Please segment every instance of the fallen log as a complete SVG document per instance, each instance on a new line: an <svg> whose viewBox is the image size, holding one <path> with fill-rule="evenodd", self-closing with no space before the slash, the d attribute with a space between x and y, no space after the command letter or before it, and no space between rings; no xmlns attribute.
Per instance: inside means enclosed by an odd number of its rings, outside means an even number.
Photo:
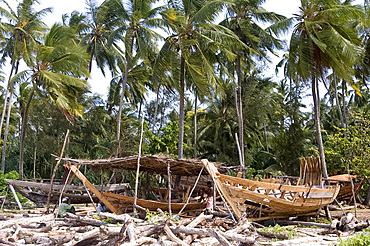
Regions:
<svg viewBox="0 0 370 246"><path fill-rule="evenodd" d="M78 234L80 235L75 235L75 237L71 241L64 245L67 246L73 246L85 240L87 240L94 237L99 236L100 232L100 228L96 228L91 231L84 233Z"/></svg>
<svg viewBox="0 0 370 246"><path fill-rule="evenodd" d="M158 241L156 239L148 237L142 237L133 242L125 243L121 244L121 246L139 246L145 244L154 244Z"/></svg>
<svg viewBox="0 0 370 246"><path fill-rule="evenodd" d="M83 222L82 223L96 226L107 225L107 223L102 221L86 217L81 217L77 215L70 213L67 212L65 215L65 217L69 218L74 219L79 222Z"/></svg>
<svg viewBox="0 0 370 246"><path fill-rule="evenodd" d="M188 244L187 244L180 239L176 237L168 226L167 223L164 227L164 230L165 232L172 241L179 245L184 246L188 246Z"/></svg>
<svg viewBox="0 0 370 246"><path fill-rule="evenodd" d="M204 215L204 213L201 213L198 217L194 219L191 223L186 226L186 227L190 228L194 228L195 227L203 221L209 219L210 219L214 216L212 215Z"/></svg>
<svg viewBox="0 0 370 246"><path fill-rule="evenodd" d="M52 214L48 215L46 215L38 217L24 218L23 218L12 220L5 221L0 223L0 229L7 228L5 227L10 227L16 224L28 224L40 222L44 222L49 221L54 219L54 215Z"/></svg>
<svg viewBox="0 0 370 246"><path fill-rule="evenodd" d="M219 243L223 246L231 246L231 245L224 236L221 235L220 232L216 232L216 231L212 229L208 229L213 237L217 239Z"/></svg>
<svg viewBox="0 0 370 246"><path fill-rule="evenodd" d="M6 239L0 238L0 245L5 245L14 246L18 246L18 244L7 241Z"/></svg>
<svg viewBox="0 0 370 246"><path fill-rule="evenodd" d="M14 225L16 226L16 229L13 235L9 238L8 239L9 242L14 242L18 241L21 228L18 224Z"/></svg>
<svg viewBox="0 0 370 246"><path fill-rule="evenodd" d="M277 222L276 223L280 225L299 225L306 226L311 227L309 226L314 226L322 228L330 228L330 224L326 224L311 222L298 221L282 220L277 220Z"/></svg>
<svg viewBox="0 0 370 246"><path fill-rule="evenodd" d="M289 238L289 236L285 234L276 233L268 232L257 230L255 231L260 235L264 237L273 238L280 239L284 239L284 240Z"/></svg>
<svg viewBox="0 0 370 246"><path fill-rule="evenodd" d="M200 236L208 237L213 235L212 234L209 230L206 229L190 228L183 226L171 226L170 228L173 232L178 233L183 233L187 235L190 235L197 234ZM245 235L233 234L228 234L223 232L219 232L222 236L229 240L240 242L248 244L251 244L255 242L255 239L251 237L243 236Z"/></svg>
<svg viewBox="0 0 370 246"><path fill-rule="evenodd" d="M341 207L342 208L333 205L329 205L326 207L330 208L328 209L333 211L342 210L350 210L355 208L355 206Z"/></svg>

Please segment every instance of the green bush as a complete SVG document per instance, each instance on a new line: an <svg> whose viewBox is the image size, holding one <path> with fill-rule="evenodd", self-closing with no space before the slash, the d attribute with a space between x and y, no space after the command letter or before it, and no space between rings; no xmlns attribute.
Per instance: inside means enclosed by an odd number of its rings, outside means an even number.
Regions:
<svg viewBox="0 0 370 246"><path fill-rule="evenodd" d="M4 175L2 171L0 171L0 195L5 195L5 191L7 186L7 182L4 180L7 179L18 180L19 178L19 173L14 170L12 171L5 174ZM20 194L18 192L16 193L19 200L22 204L28 201L28 199L24 197ZM8 192L7 195L7 199L13 199L13 196L11 192Z"/></svg>
<svg viewBox="0 0 370 246"><path fill-rule="evenodd" d="M370 235L368 234L359 234L354 237L350 238L349 238L343 241L341 238L340 243L338 246L365 246L370 245Z"/></svg>

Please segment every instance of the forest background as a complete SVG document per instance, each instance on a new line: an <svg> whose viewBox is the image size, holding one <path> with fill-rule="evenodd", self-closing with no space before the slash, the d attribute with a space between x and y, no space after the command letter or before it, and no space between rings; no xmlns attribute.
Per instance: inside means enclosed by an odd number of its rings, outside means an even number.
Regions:
<svg viewBox="0 0 370 246"><path fill-rule="evenodd" d="M143 154L169 154L176 158L205 158L233 166L242 165L248 177L279 174L297 175L299 171L299 158L317 154L323 159L324 175L350 171L361 176L369 175L369 122L368 103L369 89L367 83L369 75L368 2L304 0L293 2L252 0L184 0L161 2L150 0L107 0L103 2L86 1L84 10L63 13L62 7L56 7L58 16L44 4L53 5L52 1L44 1L40 6L36 0L25 0L9 3L2 1L0 12L0 49L3 80L1 103L2 172L17 171L20 179L49 178L53 169L55 155L59 155L67 129L71 130L66 153L70 158L93 159L130 156L138 153L141 119L144 115L144 129ZM273 2L286 11L295 10L294 15L286 16L263 9ZM99 183L101 178L85 169L88 177ZM91 93L92 82L99 93ZM308 105L308 96L313 103Z"/></svg>

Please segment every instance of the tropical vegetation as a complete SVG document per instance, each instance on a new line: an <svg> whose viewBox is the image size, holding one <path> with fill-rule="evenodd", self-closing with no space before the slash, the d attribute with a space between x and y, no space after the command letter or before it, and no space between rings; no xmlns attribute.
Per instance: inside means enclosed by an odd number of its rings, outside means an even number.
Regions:
<svg viewBox="0 0 370 246"><path fill-rule="evenodd" d="M301 0L298 13L289 17L265 10L264 0L186 0L159 2L152 0L124 0L86 1L86 10L76 10L61 17L59 21L48 26L43 21L43 17L53 15L51 8L39 10L38 0L19 0L16 4L2 0L0 4L0 77L4 82L0 87L2 163L1 169L5 174L17 170L20 179L48 179L55 163L54 156L60 154L66 132L71 131L65 154L70 157L91 159L129 156L139 154L141 119L145 120L142 153L171 155L175 158L205 158L232 166L240 166L246 177L280 174L297 175L299 171L299 158L318 154L323 161L323 175L349 171L360 176L368 175L369 127L369 46L368 5L355 5L352 1L328 0ZM92 94L88 84L103 83L108 89L108 95ZM98 183L110 178L84 170L87 176ZM96 70L107 78L97 82L89 76Z"/></svg>

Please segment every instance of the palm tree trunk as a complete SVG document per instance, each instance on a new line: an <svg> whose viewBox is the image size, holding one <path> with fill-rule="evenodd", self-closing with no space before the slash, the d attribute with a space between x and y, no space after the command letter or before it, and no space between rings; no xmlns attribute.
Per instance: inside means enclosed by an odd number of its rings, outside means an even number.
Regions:
<svg viewBox="0 0 370 246"><path fill-rule="evenodd" d="M320 111L320 102L318 84L316 79L313 75L312 78L312 92L314 104L314 114L316 131L318 147L320 157L322 166L322 171L323 177L327 179L328 177L327 169L325 160L325 156L321 132Z"/></svg>
<svg viewBox="0 0 370 246"><path fill-rule="evenodd" d="M238 51L236 63L237 61L237 73L238 81L237 100L237 105L236 105L238 121L239 131L239 142L241 153L242 158L241 163L243 168L245 165L244 146L244 130L243 121L242 102L242 82L241 63L241 57L239 52Z"/></svg>
<svg viewBox="0 0 370 246"><path fill-rule="evenodd" d="M6 152L6 148L7 138L9 127L10 117L12 105L12 101L13 93L11 86L12 86L11 84L9 88L10 92L10 93L8 105L7 117L5 126L3 142L2 157L1 165L1 169L4 173L5 171L5 166ZM17 61L15 67L15 72L13 73L17 74L18 72L19 65L19 61ZM5 103L4 104L5 106Z"/></svg>
<svg viewBox="0 0 370 246"><path fill-rule="evenodd" d="M347 118L346 111L347 113L346 106L346 83L343 79L342 81L342 92L343 100L342 98L343 102L341 103L343 103L342 107L343 111L343 115L345 128L346 129L345 132L345 137L347 133L346 134L348 124L347 122Z"/></svg>
<svg viewBox="0 0 370 246"><path fill-rule="evenodd" d="M118 145L115 151L115 155L116 159L119 155L120 149L120 143L121 123L122 111L124 96L126 89L127 82L128 78L129 68L131 60L130 56L127 51L126 53L126 66L124 76L122 82L122 88L120 98L119 109L117 119L117 129L116 140L118 143ZM132 52L134 38L132 38L131 41L130 45L130 49Z"/></svg>
<svg viewBox="0 0 370 246"><path fill-rule="evenodd" d="M339 115L341 124L341 128L344 129L345 125L344 127L344 121L341 107L339 102L337 86L336 78L335 74L333 74L334 90L336 103L338 110Z"/></svg>
<svg viewBox="0 0 370 246"><path fill-rule="evenodd" d="M95 45L93 45L90 56L88 67L89 74L89 76L92 70L92 64L94 51ZM87 82L88 78L88 77L86 77L85 79Z"/></svg>
<svg viewBox="0 0 370 246"><path fill-rule="evenodd" d="M28 99L22 118L22 122L20 138L20 150L19 159L19 179L22 180L23 180L23 168L24 150L24 144L26 133L27 126L28 112L34 93L35 89L35 87L33 87Z"/></svg>
<svg viewBox="0 0 370 246"><path fill-rule="evenodd" d="M184 131L184 99L185 83L184 79L185 81L184 75L185 77L185 60L182 55L181 57L180 74L180 87L179 91L180 97L179 116L179 133L178 152L178 157L179 159L183 158L183 151Z"/></svg>
<svg viewBox="0 0 370 246"><path fill-rule="evenodd" d="M156 100L155 105L155 109L153 123L152 128L151 130L154 135L154 131L157 117L158 111L159 99L159 95L160 85L157 90Z"/></svg>
<svg viewBox="0 0 370 246"><path fill-rule="evenodd" d="M11 109L12 102L13 92L11 92L9 98L8 107L6 123L5 127L3 143L2 156L1 170L4 172L5 172L5 162L7 139L9 124Z"/></svg>
<svg viewBox="0 0 370 246"><path fill-rule="evenodd" d="M11 71L9 76L6 90L4 98L4 102L3 109L1 117L0 128L0 136L1 138L1 134L4 120L6 111L7 99L9 93L10 87L10 81L12 77L15 66L15 62L13 60L12 64Z"/></svg>
<svg viewBox="0 0 370 246"><path fill-rule="evenodd" d="M198 99L197 101L197 94L195 90L195 104L194 109L195 107L194 118L194 158L197 158L197 105L198 107L197 103Z"/></svg>

